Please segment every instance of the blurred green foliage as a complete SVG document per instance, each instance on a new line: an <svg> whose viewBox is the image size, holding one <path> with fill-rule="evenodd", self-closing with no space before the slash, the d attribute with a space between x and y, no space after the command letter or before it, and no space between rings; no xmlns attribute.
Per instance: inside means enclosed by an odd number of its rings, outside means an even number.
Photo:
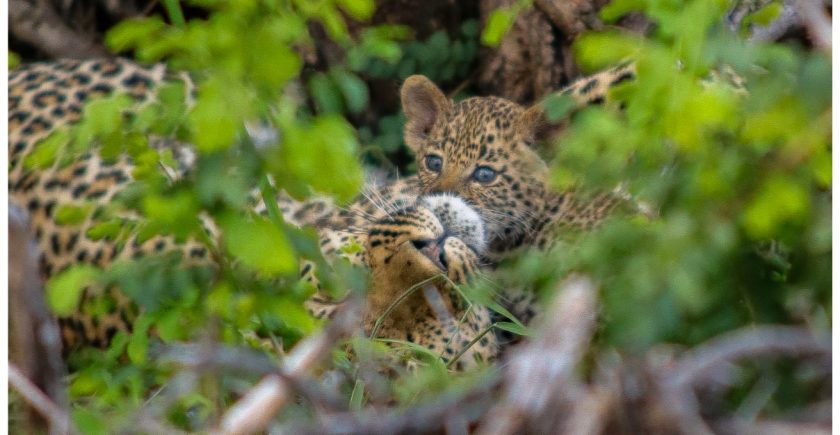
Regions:
<svg viewBox="0 0 840 435"><path fill-rule="evenodd" d="M725 331L754 324L775 323L806 324L817 333L828 334L831 329L831 58L827 53L806 50L796 45L750 43L725 28L722 18L729 2L714 0L667 2L615 0L600 12L610 22L639 9L656 21L653 34L645 38L612 30L584 35L575 45L578 61L592 72L633 58L639 75L610 92L615 104L586 108L575 114L570 127L558 141L552 171L557 188L609 190L619 186L654 212L656 217L619 217L546 256L538 253L521 257L499 273L503 286L526 280L549 298L558 279L573 271L586 271L600 282L603 307L599 346L637 354L663 342L693 345ZM718 69L729 67L746 81L746 95L724 78L710 79ZM801 391L795 397L775 395L769 408L776 409L802 402L809 397ZM793 379L777 373L786 383Z"/></svg>

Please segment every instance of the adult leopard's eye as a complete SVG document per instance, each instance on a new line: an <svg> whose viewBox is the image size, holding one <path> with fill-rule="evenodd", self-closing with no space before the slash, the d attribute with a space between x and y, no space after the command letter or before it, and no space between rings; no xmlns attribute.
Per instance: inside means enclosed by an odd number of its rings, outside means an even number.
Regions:
<svg viewBox="0 0 840 435"><path fill-rule="evenodd" d="M430 154L425 157L425 162L426 166L430 171L439 173L441 171L443 163L443 159L439 156Z"/></svg>
<svg viewBox="0 0 840 435"><path fill-rule="evenodd" d="M485 184L492 182L497 176L497 172L493 169L489 167L485 166L478 166L472 174L472 178L476 181L480 183Z"/></svg>

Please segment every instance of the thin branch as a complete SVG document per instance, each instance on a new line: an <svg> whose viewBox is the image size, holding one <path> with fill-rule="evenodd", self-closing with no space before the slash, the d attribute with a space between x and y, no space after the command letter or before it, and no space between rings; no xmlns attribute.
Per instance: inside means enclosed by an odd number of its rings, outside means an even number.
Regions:
<svg viewBox="0 0 840 435"><path fill-rule="evenodd" d="M54 402L50 398L25 376L15 364L9 363L8 378L10 387L17 391L24 400L49 422L52 433L65 434L70 432L70 420L69 415Z"/></svg>
<svg viewBox="0 0 840 435"><path fill-rule="evenodd" d="M700 415L700 404L692 388L694 383L716 366L745 358L768 354L781 355L831 355L830 338L817 338L813 332L799 328L780 326L761 326L742 329L714 338L686 353L673 364L673 368L660 377L657 385L663 410L668 414L673 425L684 434L712 435L714 433Z"/></svg>
<svg viewBox="0 0 840 435"><path fill-rule="evenodd" d="M239 401L230 407L222 418L219 426L215 433L226 434L252 433L263 430L276 415L289 401L292 396L293 384L285 377L296 378L304 376L307 371L316 367L320 361L325 357L336 342L358 326L362 304L360 294L346 300L331 322L322 333L305 338L294 347L283 362L280 374L272 374L265 377L242 397Z"/></svg>
<svg viewBox="0 0 840 435"><path fill-rule="evenodd" d="M694 348L679 359L673 369L669 382L673 384L688 385L718 364L729 362L748 357L753 357L770 353L776 355L784 354L789 355L818 354L831 355L831 348L830 337L817 337L814 332L801 328L782 326L759 326L737 330L712 339L701 345Z"/></svg>
<svg viewBox="0 0 840 435"><path fill-rule="evenodd" d="M405 409L386 409L369 407L359 412L346 412L322 416L317 423L309 425L290 425L281 427L279 432L300 435L358 434L371 435L379 434L439 432L452 419L463 421L474 421L486 413L493 403L494 392L498 385L498 376L489 376L467 391L450 390L427 402Z"/></svg>

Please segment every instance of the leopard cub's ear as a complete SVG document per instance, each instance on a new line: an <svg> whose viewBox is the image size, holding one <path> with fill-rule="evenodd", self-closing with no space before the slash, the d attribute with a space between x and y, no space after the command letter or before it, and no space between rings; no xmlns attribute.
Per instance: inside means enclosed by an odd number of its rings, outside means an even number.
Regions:
<svg viewBox="0 0 840 435"><path fill-rule="evenodd" d="M406 79L401 89L401 102L407 119L404 131L405 142L414 152L418 151L423 145L432 128L440 117L450 108L452 103L434 83L426 77L421 75L412 75Z"/></svg>

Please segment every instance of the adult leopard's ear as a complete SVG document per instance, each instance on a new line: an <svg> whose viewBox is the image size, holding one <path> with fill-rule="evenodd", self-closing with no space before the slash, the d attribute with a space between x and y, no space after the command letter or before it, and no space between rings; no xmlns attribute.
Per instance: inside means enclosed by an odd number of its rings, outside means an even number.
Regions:
<svg viewBox="0 0 840 435"><path fill-rule="evenodd" d="M401 89L401 102L407 119L404 131L405 143L415 152L422 147L432 128L440 117L449 109L452 103L434 83L426 77L421 75L412 75L406 79Z"/></svg>

